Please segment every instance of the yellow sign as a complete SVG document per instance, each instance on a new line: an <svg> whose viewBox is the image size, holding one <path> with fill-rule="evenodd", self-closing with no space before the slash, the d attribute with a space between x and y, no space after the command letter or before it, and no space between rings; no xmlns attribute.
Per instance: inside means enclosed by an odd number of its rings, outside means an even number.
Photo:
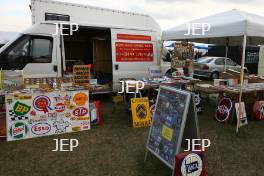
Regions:
<svg viewBox="0 0 264 176"><path fill-rule="evenodd" d="M143 127L147 127L151 125L151 121L150 112L149 102L148 98L144 97L146 98L132 98L131 100L131 104L132 116L133 126L134 128Z"/></svg>
<svg viewBox="0 0 264 176"><path fill-rule="evenodd" d="M162 130L162 137L168 140L169 141L171 141L173 136L173 129L170 128L165 125L163 125Z"/></svg>

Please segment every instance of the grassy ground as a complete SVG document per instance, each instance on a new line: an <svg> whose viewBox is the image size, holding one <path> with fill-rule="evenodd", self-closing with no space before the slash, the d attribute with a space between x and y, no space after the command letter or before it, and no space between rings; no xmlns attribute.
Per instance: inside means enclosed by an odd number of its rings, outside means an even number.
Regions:
<svg viewBox="0 0 264 176"><path fill-rule="evenodd" d="M0 141L0 176L7 176L21 175L44 176L54 175L65 176L144 176L167 176L171 175L170 170L161 162L153 156L149 155L147 162L144 162L145 146L149 129L133 129L131 126L130 118L124 106L119 105L116 111L112 114L112 105L109 101L102 104L103 124L101 127L95 127L88 131L55 136L37 138L13 142ZM204 113L199 115L200 132L202 138L209 138L212 143L211 147L206 150L206 167L209 176L264 176L264 122L256 122L250 121L248 127L242 128L238 136L236 136L234 126L217 123L213 118L215 107L215 103L206 103ZM79 147L71 152L51 152L55 147L54 138L75 138L79 140Z"/></svg>

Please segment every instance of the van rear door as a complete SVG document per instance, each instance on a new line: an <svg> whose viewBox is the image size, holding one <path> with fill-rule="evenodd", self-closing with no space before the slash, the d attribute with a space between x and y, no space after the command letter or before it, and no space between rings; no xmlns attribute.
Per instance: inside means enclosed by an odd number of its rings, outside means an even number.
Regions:
<svg viewBox="0 0 264 176"><path fill-rule="evenodd" d="M136 30L118 29L111 29L112 47L113 72L113 78L114 90L117 90L119 83L119 78L131 78L140 79L147 76L148 72L148 68L151 66L158 66L157 60L158 56L157 41L157 36L156 32Z"/></svg>

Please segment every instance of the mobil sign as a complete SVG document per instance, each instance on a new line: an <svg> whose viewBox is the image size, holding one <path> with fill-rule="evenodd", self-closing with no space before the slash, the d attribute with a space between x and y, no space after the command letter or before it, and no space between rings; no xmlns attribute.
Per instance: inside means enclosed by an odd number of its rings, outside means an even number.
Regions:
<svg viewBox="0 0 264 176"><path fill-rule="evenodd" d="M66 107L63 103L57 103L55 106L55 111L60 113L64 111Z"/></svg>
<svg viewBox="0 0 264 176"><path fill-rule="evenodd" d="M89 111L88 108L83 107L79 107L75 109L74 109L72 113L73 113L73 115L78 117L82 116L86 116L87 115Z"/></svg>

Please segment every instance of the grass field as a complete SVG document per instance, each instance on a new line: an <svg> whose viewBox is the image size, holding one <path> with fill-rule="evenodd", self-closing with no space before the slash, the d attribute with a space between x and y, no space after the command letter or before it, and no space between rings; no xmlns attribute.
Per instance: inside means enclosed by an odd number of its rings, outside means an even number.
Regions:
<svg viewBox="0 0 264 176"><path fill-rule="evenodd" d="M44 137L12 142L0 141L0 176L25 176L29 175L36 176L49 176L53 175L64 176L145 176L171 176L171 171L165 165L153 156L149 155L147 162L144 162L145 146L149 130L148 128L134 129L132 128L129 114L126 110L125 106L120 105L116 111L112 113L113 104L109 101L102 103L103 124L99 127L93 127L91 130L77 133L66 134L57 136ZM241 129L238 137L235 133L235 127L231 125L217 123L213 118L215 108L216 104L207 102L204 106L204 113L198 115L200 128L200 133L202 138L209 138L212 142L211 147L207 149L205 155L207 172L209 176L264 176L264 122L249 121L249 125ZM79 147L71 152L51 152L55 147L55 138L75 138L79 140Z"/></svg>

